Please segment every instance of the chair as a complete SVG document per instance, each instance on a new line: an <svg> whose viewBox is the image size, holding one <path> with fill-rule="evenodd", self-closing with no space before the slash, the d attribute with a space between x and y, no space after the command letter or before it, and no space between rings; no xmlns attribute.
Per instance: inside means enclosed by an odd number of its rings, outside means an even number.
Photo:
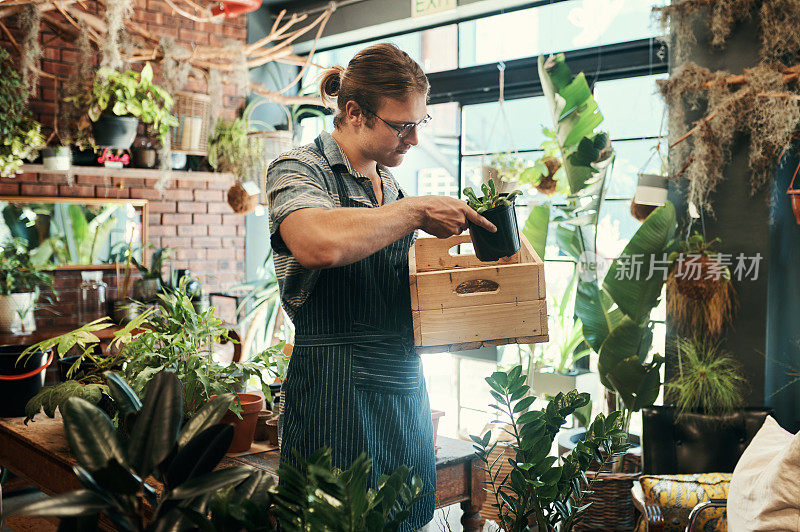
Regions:
<svg viewBox="0 0 800 532"><path fill-rule="evenodd" d="M660 475L709 473L731 473L746 448L772 411L762 407L744 408L725 418L693 413L686 414L678 421L675 407L651 407L642 409L643 423L642 446L643 474ZM649 531L663 530L664 522L660 507L646 503L644 493L640 484L636 483L632 489L634 503L641 513ZM715 499L697 505L690 514L688 531L692 529L702 511L712 507L725 507L725 499Z"/></svg>

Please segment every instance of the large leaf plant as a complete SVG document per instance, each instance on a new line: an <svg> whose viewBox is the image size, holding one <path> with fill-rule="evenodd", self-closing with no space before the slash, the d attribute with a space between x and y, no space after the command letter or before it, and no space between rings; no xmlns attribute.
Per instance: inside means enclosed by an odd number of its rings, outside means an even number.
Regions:
<svg viewBox="0 0 800 532"><path fill-rule="evenodd" d="M596 280L579 283L576 301L576 314L582 320L584 337L594 352L598 353L598 370L601 382L606 388L616 393L619 407L625 414L625 430L629 427L632 413L654 403L661 387L660 368L664 360L659 354L650 354L653 337L650 313L659 303L668 265L667 257L675 245L676 218L674 206L669 201L648 216L628 243L619 257L613 261L600 287Z"/></svg>
<svg viewBox="0 0 800 532"><path fill-rule="evenodd" d="M96 530L101 513L119 530L135 532L197 529L207 531L316 531L329 532L396 531L409 514L409 509L424 496L419 477L411 477L409 468L403 466L391 474L382 476L377 490L367 489L371 463L364 455L357 458L349 469L340 471L333 468L330 449L322 449L301 461L300 469L283 463L278 470L281 485L267 472L246 467L217 468L233 438L233 427L218 423L234 401L233 395L220 395L205 404L192 418L185 422L180 381L173 372L162 371L153 376L146 388L143 401L118 374L108 373L109 392L125 422L117 429L109 417L97 407L79 398L70 398L63 410L65 432L71 451L78 463L73 469L83 488L26 505L16 510L18 514L61 517L60 530ZM164 488L157 491L149 480L150 475L159 481Z"/></svg>
<svg viewBox="0 0 800 532"><path fill-rule="evenodd" d="M492 456L498 442L491 442L491 430L481 436L471 436L477 456L487 474L486 489L498 511L501 528L507 532L571 530L579 521L589 506L586 499L594 479L588 479L586 473L590 466L599 464L601 470L605 463L624 452L628 446L623 441L622 413L616 411L606 416L599 414L589 426L584 441L578 443L572 452L560 460L549 454L556 436L569 415L589 403L589 394L572 391L566 394L560 393L542 410L529 410L534 401L520 365L507 372L499 371L486 378L496 403L490 406L499 412L501 419L497 422L506 424L505 433L511 438L507 443L511 457L502 453ZM511 466L510 474L501 475L501 465L506 459Z"/></svg>

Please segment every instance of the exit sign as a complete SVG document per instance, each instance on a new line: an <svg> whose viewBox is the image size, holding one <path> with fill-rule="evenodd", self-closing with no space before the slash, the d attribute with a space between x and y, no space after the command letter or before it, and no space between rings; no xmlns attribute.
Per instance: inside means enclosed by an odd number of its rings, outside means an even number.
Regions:
<svg viewBox="0 0 800 532"><path fill-rule="evenodd" d="M419 17L455 9L457 6L456 0L411 0L412 13L412 17Z"/></svg>

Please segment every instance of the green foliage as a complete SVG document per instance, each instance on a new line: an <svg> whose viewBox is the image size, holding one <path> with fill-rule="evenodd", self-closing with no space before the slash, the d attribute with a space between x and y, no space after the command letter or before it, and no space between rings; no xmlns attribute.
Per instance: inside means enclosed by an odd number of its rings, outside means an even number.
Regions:
<svg viewBox="0 0 800 532"><path fill-rule="evenodd" d="M91 92L69 97L65 101L86 109L91 122L97 121L102 113L109 111L118 116L134 116L146 124L150 124L164 145L170 129L178 125L178 119L169 113L173 105L173 98L166 90L153 82L153 73L151 65L147 62L140 73L131 70L120 72L103 67L97 72Z"/></svg>
<svg viewBox="0 0 800 532"><path fill-rule="evenodd" d="M743 390L747 380L742 376L740 366L719 344L707 338L678 338L676 342L679 374L665 386L672 394L675 399L679 417L691 412L697 412L717 416L730 415L744 404Z"/></svg>
<svg viewBox="0 0 800 532"><path fill-rule="evenodd" d="M300 469L282 463L278 473L283 482L279 488L268 472L245 467L216 469L234 437L232 426L218 424L225 412L233 406L233 395L221 395L208 402L185 425L180 382L174 373L162 370L152 378L141 401L117 374L107 374L111 393L119 411L124 413L130 430L115 429L111 420L98 408L79 398L72 397L63 409L65 431L70 450L79 464L73 467L82 489L24 506L14 513L61 517L61 527L79 529L94 529L100 513L109 518L118 530L145 531L196 529L214 531L246 530L251 531L319 531L326 532L395 531L408 516L409 509L423 496L420 478L410 476L410 471L406 466L381 479L377 491L367 489L371 462L361 455L347 471L337 471L332 466L330 449L323 449L302 461ZM152 474L165 488L157 493L145 480Z"/></svg>
<svg viewBox="0 0 800 532"><path fill-rule="evenodd" d="M540 56L538 69L544 93L549 105L554 125L554 130L545 128L544 133L549 139L542 144L543 156L521 175L521 182L537 186L544 175L549 175L548 164L555 159L560 162L560 166L553 177L558 181L557 192L567 194L566 206L553 208L552 219L561 233L569 233L558 239L562 249L577 260L589 260L593 263L596 246L596 227L605 190L605 181L614 159L614 155L609 136L605 133L595 131L603 119L583 73L573 76L561 53L548 57ZM538 230L531 227L529 231L543 234L545 241L550 220L539 219L528 221L537 223ZM562 242L571 242L575 245L561 246ZM586 252L592 253L589 257L582 255Z"/></svg>
<svg viewBox="0 0 800 532"><path fill-rule="evenodd" d="M396 531L409 515L410 508L424 496L422 483L418 476L411 477L409 467L402 466L389 475L384 475L378 480L378 490L368 489L372 461L363 454L355 460L349 469L342 471L333 469L330 449L320 449L306 459L297 457L302 467L298 469L286 463L281 464L278 473L282 483L277 492L277 506L275 512L281 523L281 529L288 532L311 531L344 532L371 531Z"/></svg>
<svg viewBox="0 0 800 532"><path fill-rule="evenodd" d="M141 273L143 279L161 279L162 272L164 261L165 261L171 258L172 249L168 247L164 247L156 250L151 257L151 265L149 269L136 260L136 258L131 255L129 256L131 261Z"/></svg>
<svg viewBox="0 0 800 532"><path fill-rule="evenodd" d="M585 439L558 465L558 458L549 455L554 440L567 417L589 402L589 394L572 391L566 394L560 393L548 403L547 407L538 411L529 411L533 400L520 365L507 372L496 372L486 379L496 404L489 405L498 411L508 425L505 432L512 437L508 445L514 458L507 458L512 470L508 475L501 477L500 461L503 455L490 462L490 457L498 443L490 443L491 431L481 436L471 436L477 456L483 463L488 476L486 483L489 495L494 498L503 530L510 532L530 531L532 524L537 526L539 531L570 530L579 522L589 505L584 502L591 484L585 473L593 463L603 464L626 451L627 445L622 443L624 435L621 412L613 412L607 418L600 413L588 428Z"/></svg>
<svg viewBox="0 0 800 532"><path fill-rule="evenodd" d="M487 183L482 184L481 188L483 195L481 198L477 198L471 186L466 188L462 191L467 198L469 206L479 213L482 213L499 206L510 206L513 202L516 196L522 194L518 189L507 194L501 194L497 188L493 179L489 179Z"/></svg>
<svg viewBox="0 0 800 532"><path fill-rule="evenodd" d="M584 337L592 349L598 353L598 371L603 385L618 394L626 415L625 428L629 425L630 413L652 404L657 397L661 383L659 370L664 358L657 354L649 355L653 335L650 323L650 313L659 302L665 278L652 268L673 248L676 225L674 206L668 201L664 206L656 209L639 228L618 258L613 261L601 288L596 281L583 281L579 283L576 301L576 315L582 320Z"/></svg>
<svg viewBox="0 0 800 532"><path fill-rule="evenodd" d="M0 249L0 295L34 292L38 295L42 288L53 289L53 276L46 272L45 267L32 263L32 256L27 247L27 242L21 239L13 239L6 242Z"/></svg>
<svg viewBox="0 0 800 532"><path fill-rule="evenodd" d="M62 517L62 527L79 517L96 516L102 513L121 531L164 530L168 524L176 529L191 523L178 508L204 507L214 491L238 484L252 475L252 469L242 467L213 471L229 447L233 434L232 426L216 424L234 401L231 395L220 396L207 403L196 416L204 418L201 425L181 424L184 416L179 381L172 372L159 372L150 382L140 406L133 414L130 434L114 428L112 421L102 410L82 399L71 397L62 410L65 432L70 449L79 464L73 467L82 489L24 506L17 512L29 515ZM164 489L159 494L144 480L152 474L163 483ZM152 510L152 522L146 519L145 502ZM190 426L192 431L191 437L181 439Z"/></svg>
<svg viewBox="0 0 800 532"><path fill-rule="evenodd" d="M46 143L41 131L41 124L32 118L32 114L27 104L28 94L19 75L14 68L10 57L7 51L0 46L0 108L2 112L0 116L0 177L13 177L20 172L24 159L33 160Z"/></svg>
<svg viewBox="0 0 800 532"><path fill-rule="evenodd" d="M109 318L98 319L75 330L33 345L22 354L23 358L38 350L56 349L59 358L76 345L82 352L67 374L68 378L83 385L91 383L109 385L105 372L124 365L123 374L125 381L140 395L153 377L163 370L173 371L181 381L186 413L193 414L213 395L233 393L235 385L254 377L258 380L265 397L270 398L269 384L274 376L271 366L281 349L277 346L267 349L245 362L225 364L214 361L211 355L213 345L229 339L227 329L216 315L213 307L200 314L196 312L190 298L185 292L185 278L176 289L170 289L167 294L159 294L158 310L146 309L135 319L115 333L110 345L111 356L99 357L92 353L101 340L93 333L111 326ZM28 406L26 413L29 421L40 411L35 407L49 391L49 387L44 387ZM79 378L76 373L85 360L91 360L97 368L84 371ZM69 397L60 394L77 388L66 388L59 391L57 406L63 406ZM238 402L231 408L235 412L241 412Z"/></svg>
<svg viewBox="0 0 800 532"><path fill-rule="evenodd" d="M257 163L262 154L262 150L257 139L252 139L247 135L250 130L246 118L238 117L231 121L219 119L208 141L208 152L207 156L209 164L218 171L234 173L239 181L246 181L252 178L250 174L251 170Z"/></svg>
<svg viewBox="0 0 800 532"><path fill-rule="evenodd" d="M101 384L86 384L73 380L51 386L44 387L25 405L25 424L43 409L47 417L54 417L57 408L63 408L71 397L77 397L95 405L99 403L104 395L109 396L108 386Z"/></svg>

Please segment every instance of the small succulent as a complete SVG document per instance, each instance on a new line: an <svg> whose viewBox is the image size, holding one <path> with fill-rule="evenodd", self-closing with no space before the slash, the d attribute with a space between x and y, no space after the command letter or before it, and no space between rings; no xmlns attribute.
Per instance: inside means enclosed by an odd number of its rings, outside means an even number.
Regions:
<svg viewBox="0 0 800 532"><path fill-rule="evenodd" d="M521 190L515 190L507 194L500 194L496 187L493 179L489 179L487 183L482 184L481 188L483 195L481 198L477 198L472 187L466 187L463 192L467 199L469 205L479 213L482 213L499 206L508 206L512 204L516 196L521 195Z"/></svg>

